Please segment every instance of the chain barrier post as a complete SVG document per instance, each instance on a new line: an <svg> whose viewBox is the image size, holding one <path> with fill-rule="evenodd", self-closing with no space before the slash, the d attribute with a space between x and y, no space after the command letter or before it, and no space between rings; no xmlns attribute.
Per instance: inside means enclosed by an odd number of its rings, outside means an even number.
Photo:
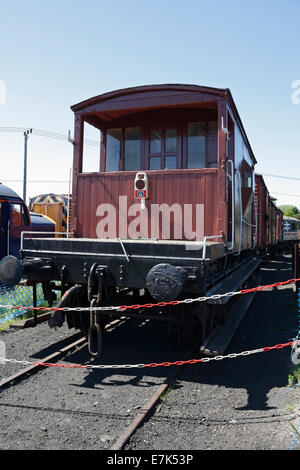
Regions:
<svg viewBox="0 0 300 470"><path fill-rule="evenodd" d="M4 341L0 341L0 365L6 363L5 359L6 357L6 345Z"/></svg>
<svg viewBox="0 0 300 470"><path fill-rule="evenodd" d="M300 270L299 261L300 263L300 246L298 241L297 240L294 244L292 252L292 258L293 274L295 279L297 279L295 283L296 287L296 295L297 297L297 293L299 286L300 288L300 283L298 279L299 274Z"/></svg>

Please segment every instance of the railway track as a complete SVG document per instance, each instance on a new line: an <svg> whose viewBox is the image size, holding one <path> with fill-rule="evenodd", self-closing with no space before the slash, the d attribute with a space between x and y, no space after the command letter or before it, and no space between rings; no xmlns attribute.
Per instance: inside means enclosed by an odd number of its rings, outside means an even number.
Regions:
<svg viewBox="0 0 300 470"><path fill-rule="evenodd" d="M152 395L150 399L146 401L145 405L141 407L140 411L130 424L122 433L110 450L122 450L130 438L146 418L154 409L161 397L168 389L180 374L183 368L182 366L177 366L166 378L163 384L158 387ZM85 338L82 338L39 361L39 364L29 366L5 379L0 382L0 392L6 388L16 384L21 380L29 377L45 367L40 363L48 363L56 361L77 350L87 346L87 342Z"/></svg>
<svg viewBox="0 0 300 470"><path fill-rule="evenodd" d="M86 337L82 337L74 341L70 344L66 346L61 348L53 353L36 361L36 364L31 365L19 371L4 379L0 380L0 391L14 384L23 379L25 379L30 375L32 375L46 367L41 364L52 363L67 356L72 353L87 346L88 342ZM121 325L126 321L126 317L121 317L120 319L114 320L107 325L106 324L105 330L110 333L114 328ZM45 314L43 318L39 319L42 321L47 321L49 317L49 314ZM32 320L34 319L26 320L28 326L32 326ZM78 337L78 334L75 334L74 337Z"/></svg>
<svg viewBox="0 0 300 470"><path fill-rule="evenodd" d="M1 380L0 383L0 391L14 384L23 379L26 379L29 375L33 375L44 367L38 363L49 363L54 362L64 357L79 348L86 346L87 343L86 338L82 338L67 346L40 360L35 365L31 365L8 377Z"/></svg>
<svg viewBox="0 0 300 470"><path fill-rule="evenodd" d="M183 371L183 366L173 366L168 372L164 378L163 382L156 386L150 397L144 403L137 414L125 428L109 449L113 451L122 450L126 445L131 437L143 422L155 409L160 400L160 398L177 379ZM42 363L55 363L87 347L88 342L86 337L75 340L70 344L59 349L51 354L46 356L39 360L8 377L0 381L0 391L17 384L45 368ZM128 322L126 317L121 317L120 319L114 320L105 327L107 332L111 332ZM209 345L216 344L215 338L221 338L223 329L218 328L210 337L207 343L207 349ZM181 359L189 359L199 352L199 350L192 349ZM221 351L220 340L218 340L219 353L224 351L225 347ZM227 336L225 340L226 347L230 340ZM247 306L251 305L248 299ZM201 351L203 353L208 351Z"/></svg>
<svg viewBox="0 0 300 470"><path fill-rule="evenodd" d="M200 353L200 355L214 355L223 354L228 346L233 335L252 302L255 292L246 296L242 296L234 302L231 314L231 320L226 322L213 330L199 351L199 348L191 350L179 359L189 359ZM164 377L163 383L160 383L151 394L151 397L145 400L138 413L125 428L115 441L110 450L122 450L131 437L146 418L153 412L161 397L178 377L183 370L183 366L173 366L169 374ZM87 347L88 341L85 336L60 349L28 366L12 375L0 381L0 391L11 386L36 373L45 367L42 363L54 363L62 359ZM126 317L122 317L112 321L106 325L105 330L110 333L128 322L133 321ZM256 267L257 266L253 266L253 272ZM49 317L46 315L45 320Z"/></svg>
<svg viewBox="0 0 300 470"><path fill-rule="evenodd" d="M82 350L87 347L88 342L85 336L84 338L77 339L68 345L63 347L51 354L36 361L36 364L32 364L13 374L5 378L0 381L0 392L19 383L23 380L27 379L45 368L44 364L49 363L53 364L78 351ZM145 419L153 410L159 401L161 396L165 393L172 383L176 380L183 368L181 365L171 369L170 374L166 376L164 382L157 387L154 392L141 408L137 415L120 435L110 450L122 450L130 438ZM127 317L122 317L120 319L111 321L105 328L108 332L110 332L127 322ZM188 357L193 353L191 352L185 357Z"/></svg>

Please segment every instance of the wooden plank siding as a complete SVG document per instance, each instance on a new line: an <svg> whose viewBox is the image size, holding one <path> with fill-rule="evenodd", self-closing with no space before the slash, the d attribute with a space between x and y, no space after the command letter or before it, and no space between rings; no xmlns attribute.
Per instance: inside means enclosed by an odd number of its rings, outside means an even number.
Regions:
<svg viewBox="0 0 300 470"><path fill-rule="evenodd" d="M209 236L219 234L219 227L217 213L219 206L218 202L219 196L218 169L203 169L201 170L186 170L147 172L149 185L149 197L146 201L149 219L148 224L148 237L151 238L151 204L164 204L171 206L179 203L184 214L184 204L192 205L193 223L193 232L196 228L195 224L196 216L196 204L204 204L204 235ZM139 200L134 197L134 179L137 172L118 172L116 173L105 173L79 174L77 182L77 237L90 238L97 238L96 227L102 217L96 215L97 207L102 204L110 204L116 209L116 236L123 238L125 233L120 233L119 220L119 196L127 196L127 209L134 204L140 204ZM174 233L174 222L171 217L171 240ZM127 216L127 226L136 216ZM159 229L159 239L162 239L162 225ZM182 240L187 240L183 233Z"/></svg>

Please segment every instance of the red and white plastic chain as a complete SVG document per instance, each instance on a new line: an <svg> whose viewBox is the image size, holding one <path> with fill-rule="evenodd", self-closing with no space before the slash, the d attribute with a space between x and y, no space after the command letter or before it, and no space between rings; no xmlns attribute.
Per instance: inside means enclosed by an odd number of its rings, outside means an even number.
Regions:
<svg viewBox="0 0 300 470"><path fill-rule="evenodd" d="M119 369L148 368L178 366L210 362L211 361L217 361L225 359L230 359L242 356L248 356L253 354L265 352L273 350L277 350L300 343L300 341L291 341L289 342L269 347L265 347L253 350L240 352L241 353L232 353L222 356L222 355L210 357L205 357L198 359L180 360L172 362L168 362L141 364L120 364L116 365L108 364L91 365L87 364L84 365L78 364L45 363L37 361L31 361L2 358L0 356L0 365L6 362L32 366L38 366L62 368L92 369ZM0 386L1 388L1 381Z"/></svg>
<svg viewBox="0 0 300 470"><path fill-rule="evenodd" d="M210 300L217 300L225 297L239 295L261 291L290 284L293 284L300 281L300 278L297 278L275 283L242 290L234 292L229 292L222 294L216 294L209 296L205 296L181 300L175 300L167 302L128 305L116 306L103 306L93 307L93 311L108 311L113 310L121 312L130 309L134 309L134 310L157 307L173 306L181 304L185 304L197 302L204 302ZM0 305L0 308L13 309L26 309L44 311L66 311L64 312L73 311L86 311L88 307L39 307L16 305Z"/></svg>

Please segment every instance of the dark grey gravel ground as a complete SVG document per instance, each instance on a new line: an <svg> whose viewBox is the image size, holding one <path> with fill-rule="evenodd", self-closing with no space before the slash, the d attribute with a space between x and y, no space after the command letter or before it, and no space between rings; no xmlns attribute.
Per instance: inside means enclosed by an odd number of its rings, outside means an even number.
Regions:
<svg viewBox="0 0 300 470"><path fill-rule="evenodd" d="M0 410L1 416L0 439L0 449L109 449L161 383L165 380L171 369L144 369L99 370L46 368L16 385L0 392ZM130 364L156 362L168 359L175 360L184 354L184 350L173 343L164 341L165 337L158 325L140 324L130 321L106 334L104 340L104 352L100 362L107 364ZM40 324L36 328L10 332L0 334L0 340L6 342L6 358L33 360L42 358L71 342L81 335L74 336L74 331L65 327L55 330L50 330L47 324ZM97 363L84 348L65 358L64 363ZM8 377L24 366L8 363L0 366L0 378Z"/></svg>
<svg viewBox="0 0 300 470"><path fill-rule="evenodd" d="M155 413L136 431L126 449L171 450L264 449L289 449L293 441L300 414L299 388L291 390L286 387L291 366L289 347L279 350L185 367L168 395L157 408ZM68 369L48 368L18 384L0 392L1 427L0 432L0 449L110 449L119 436L170 372L170 368L94 371L83 369ZM245 351L286 342L297 335L298 325L295 296L291 286L257 294L247 315L240 326L226 353ZM104 352L101 363L142 363L168 361L184 359L185 349L176 345L160 330L159 325L138 325L133 322L123 325L106 335ZM0 334L0 340L5 341L7 357L19 359L39 359L74 340L74 330L69 330L65 327L51 331L45 323L35 328ZM292 277L290 258L284 257L262 268L262 283L270 283ZM81 349L63 361L81 364L95 361L89 358L86 349ZM0 378L7 377L23 366L10 365L0 365ZM296 441L295 449L300 447Z"/></svg>
<svg viewBox="0 0 300 470"><path fill-rule="evenodd" d="M300 449L300 439L292 446L300 416L300 390L297 386L293 389L287 387L291 363L290 357L291 347L283 349L185 367L183 373L163 403L149 421L135 433L127 447L129 449L189 450L193 449L210 450L276 450ZM256 294L249 311L241 324L225 354L247 351L288 342L298 333L298 324L295 294L291 285ZM292 278L291 261L290 257L282 257L261 268L263 285Z"/></svg>

